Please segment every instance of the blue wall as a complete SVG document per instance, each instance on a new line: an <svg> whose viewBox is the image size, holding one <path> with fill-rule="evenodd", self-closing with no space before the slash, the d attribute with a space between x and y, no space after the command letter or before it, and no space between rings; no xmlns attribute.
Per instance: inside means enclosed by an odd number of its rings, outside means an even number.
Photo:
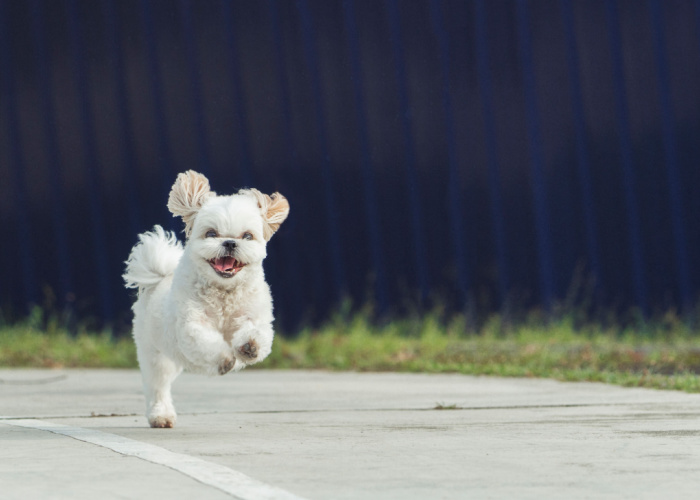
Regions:
<svg viewBox="0 0 700 500"><path fill-rule="evenodd" d="M177 173L192 168L209 175L213 189L224 194L246 185L286 194L292 206L290 218L270 243L267 270L276 300L276 315L288 326L321 319L346 295L359 304L372 300L381 312L398 314L439 302L456 311L467 309L480 316L508 307L553 306L575 290L599 309L637 307L649 315L672 306L686 310L697 302L700 281L700 79L700 0L378 1L0 1L0 225L7 231L0 243L0 304L18 315L34 302L72 311L75 317L127 324L131 299L119 276L137 234L157 224L181 230L166 209L167 192Z"/></svg>

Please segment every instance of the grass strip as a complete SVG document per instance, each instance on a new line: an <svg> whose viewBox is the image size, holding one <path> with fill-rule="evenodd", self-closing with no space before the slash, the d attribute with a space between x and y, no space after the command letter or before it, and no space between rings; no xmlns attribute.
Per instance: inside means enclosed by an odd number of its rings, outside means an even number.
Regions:
<svg viewBox="0 0 700 500"><path fill-rule="evenodd" d="M115 338L108 332L95 333L81 332L75 335L63 328L50 328L48 332L29 325L0 326L0 367L67 368L134 368L138 366L135 346L131 337Z"/></svg>
<svg viewBox="0 0 700 500"><path fill-rule="evenodd" d="M294 340L281 339L264 365L268 367L368 371L389 371L435 373L455 373L512 377L540 377L568 381L596 381L630 387L641 387L700 392L700 342L683 328L672 330L662 329L641 335L634 331L607 331L595 326L574 329L567 320L548 325L514 327L503 333L501 328L486 328L478 334L466 336L460 323L445 326L429 318L417 324L397 322L381 327L373 326L363 318L357 317L348 324L304 331Z"/></svg>
<svg viewBox="0 0 700 500"><path fill-rule="evenodd" d="M429 315L422 319L395 321L378 327L361 314L348 319L335 319L321 328L304 330L294 338L276 337L271 356L260 364L259 368L418 372L525 377L542 377L568 381L593 381L628 386L700 392L700 343L689 328L680 323L658 325L641 333L637 330L604 329L596 325L573 327L572 322L566 319L546 324L503 327L496 316L478 332L467 333L464 323L458 318L446 324ZM81 333L74 335L54 325L48 331L27 324L0 327L0 367L34 367L137 368L134 342L129 338L115 338L108 333Z"/></svg>

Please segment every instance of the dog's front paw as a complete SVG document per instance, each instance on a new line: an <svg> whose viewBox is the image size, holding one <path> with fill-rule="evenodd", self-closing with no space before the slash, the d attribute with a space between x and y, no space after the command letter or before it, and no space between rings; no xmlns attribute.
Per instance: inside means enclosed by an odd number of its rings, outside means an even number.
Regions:
<svg viewBox="0 0 700 500"><path fill-rule="evenodd" d="M236 366L236 370L242 369L243 367L257 363L263 360L270 354L273 335L272 328L268 325L257 326L249 321L243 325L235 334L232 344L233 354L239 362Z"/></svg>
<svg viewBox="0 0 700 500"><path fill-rule="evenodd" d="M238 348L239 353L243 358L247 360L251 360L251 361L256 359L258 355L258 346L255 340L249 339L246 343Z"/></svg>
<svg viewBox="0 0 700 500"><path fill-rule="evenodd" d="M236 359L228 356L224 356L219 362L218 367L218 371L219 375L223 375L227 373L235 367Z"/></svg>

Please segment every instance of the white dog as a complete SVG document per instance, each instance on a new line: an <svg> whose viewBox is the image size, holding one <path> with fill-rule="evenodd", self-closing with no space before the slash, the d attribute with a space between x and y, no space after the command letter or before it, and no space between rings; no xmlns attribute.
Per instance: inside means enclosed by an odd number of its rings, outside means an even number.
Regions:
<svg viewBox="0 0 700 500"><path fill-rule="evenodd" d="M179 174L169 196L168 207L172 214L183 218L187 240L184 249L174 235L155 225L154 231L141 234L128 259L124 279L128 288L138 288L138 298L134 305L133 331L146 399L147 417L151 427L174 427L176 415L171 396L171 384L183 369L206 374L223 374L260 361L269 355L273 339L272 295L264 278L262 263L266 255L266 244L288 215L289 203L279 192L269 196L254 189L244 189L231 196L218 196L210 190L207 178L193 171Z"/></svg>

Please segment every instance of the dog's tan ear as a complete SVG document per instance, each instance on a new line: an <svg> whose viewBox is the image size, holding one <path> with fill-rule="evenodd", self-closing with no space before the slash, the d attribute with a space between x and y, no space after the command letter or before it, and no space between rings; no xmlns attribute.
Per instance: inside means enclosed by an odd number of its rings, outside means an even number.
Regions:
<svg viewBox="0 0 700 500"><path fill-rule="evenodd" d="M289 213L289 204L286 198L278 192L268 195L262 193L256 189L248 190L255 196L262 213L264 223L263 230L265 240L269 241L272 236L279 228L282 223L287 217Z"/></svg>
<svg viewBox="0 0 700 500"><path fill-rule="evenodd" d="M178 174L170 193L167 205L173 216L181 216L185 225L185 233L188 238L191 232L195 216L205 201L211 197L216 196L215 192L211 191L208 179L203 175L192 170Z"/></svg>

